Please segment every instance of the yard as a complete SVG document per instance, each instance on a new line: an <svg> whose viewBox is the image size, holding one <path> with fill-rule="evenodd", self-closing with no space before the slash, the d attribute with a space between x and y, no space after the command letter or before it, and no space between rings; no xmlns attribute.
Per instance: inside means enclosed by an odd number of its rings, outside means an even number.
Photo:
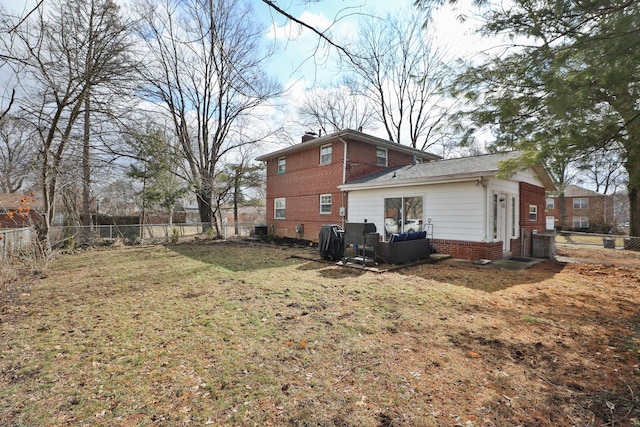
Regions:
<svg viewBox="0 0 640 427"><path fill-rule="evenodd" d="M640 253L620 250L559 248L559 255L584 262L543 262L527 269L514 271L450 260L377 274L307 259L316 249L240 241L187 243L166 246L113 248L58 257L46 278L5 274L0 303L0 426L141 426L220 426L640 426L640 269Z"/></svg>

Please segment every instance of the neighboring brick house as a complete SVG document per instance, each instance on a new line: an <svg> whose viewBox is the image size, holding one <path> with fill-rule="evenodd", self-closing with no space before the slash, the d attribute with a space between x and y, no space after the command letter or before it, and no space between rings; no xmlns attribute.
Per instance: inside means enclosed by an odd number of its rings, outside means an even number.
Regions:
<svg viewBox="0 0 640 427"><path fill-rule="evenodd" d="M553 192L547 194L546 205L546 214L549 221L553 220L554 228L564 230L594 231L601 232L608 232L614 225L614 200L612 196L602 194L574 185L568 185L564 192L565 214L563 218L561 209L562 203L562 199L557 193Z"/></svg>
<svg viewBox="0 0 640 427"><path fill-rule="evenodd" d="M41 206L33 196L19 193L0 193L0 228L17 228L28 227L42 221L42 218L37 211Z"/></svg>
<svg viewBox="0 0 640 427"><path fill-rule="evenodd" d="M374 223L383 240L387 240L392 233L403 232L429 224L433 246L439 252L465 259L497 259L512 255L530 255L531 232L545 232L545 191L556 190L552 180L543 168L536 167L516 172L507 178L500 177L500 162L520 156L516 152L443 160L436 156L353 131L345 131L319 138L305 139L301 144L257 158L267 163L267 231L275 235L317 240L322 224L339 224L368 221Z"/></svg>
<svg viewBox="0 0 640 427"><path fill-rule="evenodd" d="M266 162L267 176L266 216L269 233L280 236L317 240L320 229L324 224L344 224L346 218L347 195L338 189L339 185L388 168L440 159L435 155L398 144L357 131L347 130L319 137L307 134L299 144L261 156L257 160Z"/></svg>

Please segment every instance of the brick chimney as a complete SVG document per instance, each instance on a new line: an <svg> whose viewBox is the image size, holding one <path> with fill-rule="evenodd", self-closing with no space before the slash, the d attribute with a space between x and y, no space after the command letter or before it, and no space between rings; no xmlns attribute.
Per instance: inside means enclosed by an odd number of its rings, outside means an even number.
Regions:
<svg viewBox="0 0 640 427"><path fill-rule="evenodd" d="M317 138L317 134L315 132L309 131L310 132L306 132L302 137L302 141L303 143L314 139Z"/></svg>

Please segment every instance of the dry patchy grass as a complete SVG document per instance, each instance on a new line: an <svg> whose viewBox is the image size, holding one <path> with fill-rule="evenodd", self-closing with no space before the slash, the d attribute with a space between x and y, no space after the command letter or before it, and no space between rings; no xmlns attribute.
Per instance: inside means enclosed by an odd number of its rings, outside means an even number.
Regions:
<svg viewBox="0 0 640 427"><path fill-rule="evenodd" d="M640 318L638 289L640 260L615 250L617 256L586 264L566 264L550 261L516 272L451 261L379 274L293 257L301 249L249 243L220 242L106 250L62 257L53 264L49 276L42 279L14 278L20 293L4 300L0 309L0 426L73 425L110 426L166 425L311 426L554 426L639 425L636 394L640 388Z"/></svg>

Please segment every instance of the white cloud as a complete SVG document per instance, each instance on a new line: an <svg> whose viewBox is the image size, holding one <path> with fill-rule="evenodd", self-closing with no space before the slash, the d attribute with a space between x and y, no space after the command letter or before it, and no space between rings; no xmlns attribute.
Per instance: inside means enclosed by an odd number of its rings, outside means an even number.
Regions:
<svg viewBox="0 0 640 427"><path fill-rule="evenodd" d="M315 34L309 29L291 20L287 20L285 24L281 26L274 21L269 29L266 36L274 40L280 40L299 41L306 38L316 38ZM331 27L332 23L324 14L316 14L305 10L297 19L321 32L327 31Z"/></svg>

